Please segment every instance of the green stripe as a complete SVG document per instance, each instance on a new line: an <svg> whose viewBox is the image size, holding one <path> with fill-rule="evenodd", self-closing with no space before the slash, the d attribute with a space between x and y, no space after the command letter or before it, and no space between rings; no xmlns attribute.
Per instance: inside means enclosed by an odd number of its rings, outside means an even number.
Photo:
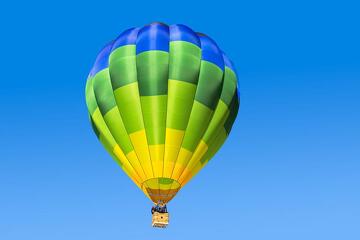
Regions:
<svg viewBox="0 0 360 240"><path fill-rule="evenodd" d="M107 140L101 133L99 139L99 140L102 144L106 150L109 154L113 154L112 149L112 147L109 141L107 141Z"/></svg>
<svg viewBox="0 0 360 240"><path fill-rule="evenodd" d="M212 63L205 61L201 61L201 67L197 89L195 99L205 105L214 110L219 99L222 88L223 71L219 67Z"/></svg>
<svg viewBox="0 0 360 240"><path fill-rule="evenodd" d="M116 106L116 103L113 94L108 68L105 69L99 72L94 76L93 81L94 92L96 99L97 103L102 114L103 115L105 115L108 111Z"/></svg>
<svg viewBox="0 0 360 240"><path fill-rule="evenodd" d="M123 151L126 154L132 151L133 149L131 142L124 125L117 107L115 106L114 108L107 112L107 113L104 117L104 119L107 125L115 140Z"/></svg>
<svg viewBox="0 0 360 240"><path fill-rule="evenodd" d="M153 50L149 51L143 52L136 56L137 74L137 78L139 85L139 91L141 96L150 96L163 95L167 94L168 70L168 66L169 56L168 52Z"/></svg>
<svg viewBox="0 0 360 240"><path fill-rule="evenodd" d="M92 115L98 106L94 95L93 84L93 78L90 78L87 80L85 94L86 98L86 102L90 115Z"/></svg>
<svg viewBox="0 0 360 240"><path fill-rule="evenodd" d="M149 145L161 144L165 144L165 130L167 97L165 94L160 96L144 96L140 97L141 101L142 111L147 138Z"/></svg>
<svg viewBox="0 0 360 240"><path fill-rule="evenodd" d="M202 139L208 144L209 144L210 139L214 137L223 126L225 121L228 114L228 108L226 104L221 100L220 100L213 115L210 123Z"/></svg>
<svg viewBox="0 0 360 240"><path fill-rule="evenodd" d="M114 91L114 96L125 127L129 135L130 134L140 130L145 128L144 127L142 113L140 99L139 94L138 85L136 82L119 88Z"/></svg>
<svg viewBox="0 0 360 240"><path fill-rule="evenodd" d="M101 135L100 136L99 140L104 147L105 149L114 160L118 163L120 167L123 167L123 165L118 158L117 158L113 152L113 150L111 146L107 140Z"/></svg>
<svg viewBox="0 0 360 240"><path fill-rule="evenodd" d="M224 127L229 135L230 132L237 115L239 108L239 98L236 90L234 97L233 95L233 100L232 100L230 108L230 112L229 116L224 125Z"/></svg>
<svg viewBox="0 0 360 240"><path fill-rule="evenodd" d="M201 103L197 102L199 101L194 101L193 107L185 134L182 146L183 147L188 150L193 152L197 146L206 130L211 119L213 111L209 108Z"/></svg>
<svg viewBox="0 0 360 240"><path fill-rule="evenodd" d="M200 161L202 164L203 165L204 165L216 154L223 144L227 138L227 136L228 136L226 132L222 127L216 137L214 137L213 141L209 146L208 150Z"/></svg>
<svg viewBox="0 0 360 240"><path fill-rule="evenodd" d="M111 146L111 150L115 145L116 143L110 131L103 118L99 110L98 110L93 113L92 117L95 123L97 128L101 134L107 141L110 146Z"/></svg>
<svg viewBox="0 0 360 240"><path fill-rule="evenodd" d="M169 79L172 79L197 84L198 80L199 73L201 61L201 49L197 46L191 43L183 41L170 41L169 70Z"/></svg>
<svg viewBox="0 0 360 240"><path fill-rule="evenodd" d="M188 123L193 103L196 90L196 85L191 83L174 80L169 80L168 99L168 105L167 114L166 127L181 130L185 130Z"/></svg>
<svg viewBox="0 0 360 240"><path fill-rule="evenodd" d="M93 130L97 137L98 139L100 137L100 133L96 126L96 125L93 120L89 112L89 119Z"/></svg>
<svg viewBox="0 0 360 240"><path fill-rule="evenodd" d="M230 68L226 67L225 70L224 77L224 81L222 90L220 98L223 100L226 105L230 106L231 101L234 94L236 90L237 80L236 75Z"/></svg>
<svg viewBox="0 0 360 240"><path fill-rule="evenodd" d="M113 90L115 90L118 88L137 81L136 57L136 45L127 45L118 48L111 53L109 59L109 69Z"/></svg>

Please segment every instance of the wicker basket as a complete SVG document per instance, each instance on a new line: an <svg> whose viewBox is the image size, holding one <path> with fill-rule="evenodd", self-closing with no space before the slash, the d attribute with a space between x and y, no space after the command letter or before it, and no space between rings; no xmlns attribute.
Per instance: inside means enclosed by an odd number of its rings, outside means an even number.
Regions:
<svg viewBox="0 0 360 240"><path fill-rule="evenodd" d="M153 227L166 228L169 222L169 215L168 213L164 213L154 212L152 215L152 225Z"/></svg>

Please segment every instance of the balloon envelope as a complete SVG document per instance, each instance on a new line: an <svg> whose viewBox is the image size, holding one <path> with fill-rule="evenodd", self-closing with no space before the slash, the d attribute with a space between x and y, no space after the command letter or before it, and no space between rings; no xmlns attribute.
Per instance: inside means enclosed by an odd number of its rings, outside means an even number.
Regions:
<svg viewBox="0 0 360 240"><path fill-rule="evenodd" d="M186 26L178 24L169 26L161 23L153 23L143 27L128 29L103 48L89 74L86 86L86 99L90 120L95 133L105 148L137 186L155 203L170 201L183 186L212 158L222 145L229 134L237 114L239 106L239 97L237 89L237 76L232 63L210 37L195 32Z"/></svg>

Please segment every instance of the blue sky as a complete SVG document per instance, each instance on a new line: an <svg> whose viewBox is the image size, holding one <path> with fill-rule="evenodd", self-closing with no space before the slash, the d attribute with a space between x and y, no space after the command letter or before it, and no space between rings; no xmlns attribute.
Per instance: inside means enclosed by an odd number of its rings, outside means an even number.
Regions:
<svg viewBox="0 0 360 240"><path fill-rule="evenodd" d="M1 108L0 129L2 137L0 141L0 239L8 240L107 239L244 239L249 240L344 239L351 240L360 239L360 161L360 64L359 3L348 1L214 1L81 1L64 1L56 3L35 1L27 2L1 3L0 12L1 31L0 46L1 57L0 100ZM212 161L169 205L171 224L167 230L150 228L150 203L109 157L98 142L89 125L84 97L85 80L97 53L103 45L127 28L146 24L153 21L162 21L169 24L183 23L214 38L236 65L240 80L241 102L240 113L228 141Z"/></svg>

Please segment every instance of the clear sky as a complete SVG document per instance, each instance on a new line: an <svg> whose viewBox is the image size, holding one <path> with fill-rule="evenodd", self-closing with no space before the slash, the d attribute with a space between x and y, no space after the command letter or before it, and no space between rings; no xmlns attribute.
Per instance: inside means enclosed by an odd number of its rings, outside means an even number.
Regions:
<svg viewBox="0 0 360 240"><path fill-rule="evenodd" d="M0 240L54 240L185 239L303 240L334 239L360 240L360 62L359 5L354 1L278 1L180 1L64 1L36 1L1 3L0 10L0 65L1 71L0 104L1 108L0 129ZM168 206L171 216L169 228L164 230L151 228L150 202L135 186L105 152L93 133L88 120L84 92L86 78L98 52L104 44L116 37L121 31L130 27L144 25L153 21L161 21L169 24L183 23L214 38L236 65L240 81L241 103L239 115L229 139L217 155L199 175L188 184Z"/></svg>

